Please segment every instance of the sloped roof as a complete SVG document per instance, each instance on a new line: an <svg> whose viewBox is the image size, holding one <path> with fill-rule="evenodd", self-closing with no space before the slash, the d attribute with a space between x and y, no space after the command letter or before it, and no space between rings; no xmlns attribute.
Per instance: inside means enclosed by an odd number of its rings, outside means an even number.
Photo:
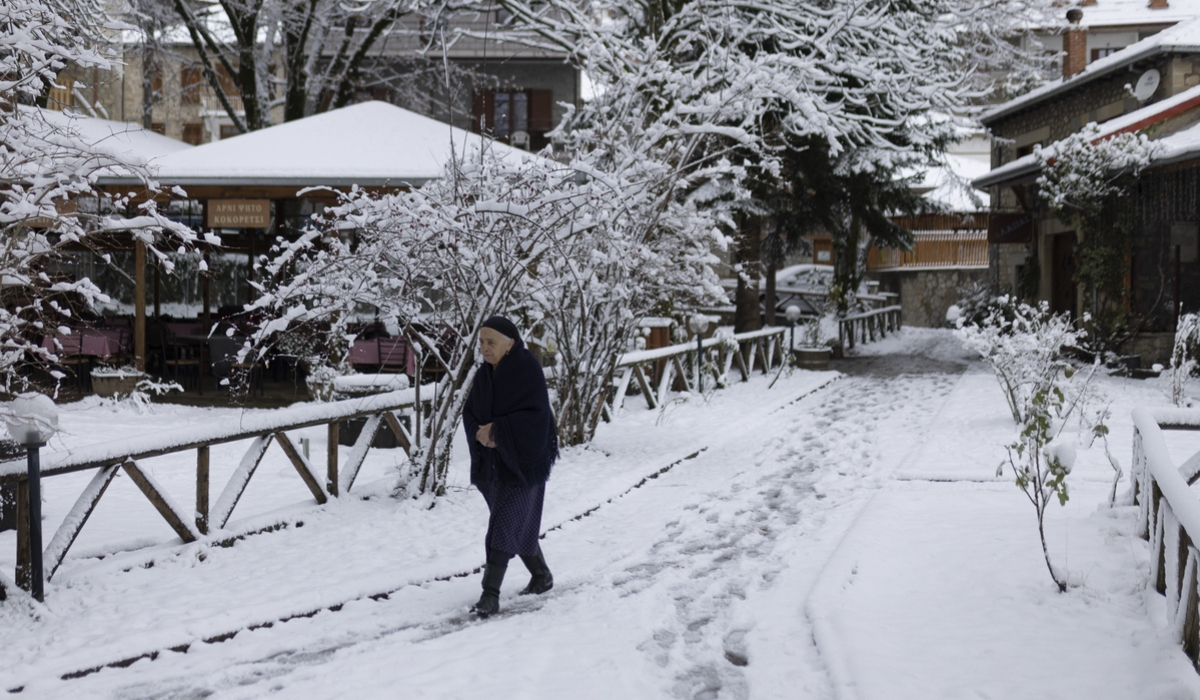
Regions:
<svg viewBox="0 0 1200 700"><path fill-rule="evenodd" d="M369 101L199 146L158 159L150 171L162 185L279 186L349 186L420 185L443 176L445 166L454 157L459 159L486 148L502 159L530 157L530 154L385 102ZM100 184L127 184L127 178L101 178Z"/></svg>
<svg viewBox="0 0 1200 700"><path fill-rule="evenodd" d="M1135 132L1165 121L1188 111L1200 108L1200 86L1195 86L1178 94L1108 121L1101 125L1098 138L1103 139L1123 133ZM1031 175L1039 170L1037 155L1031 153L1001 166L976 179L971 183L978 188L984 188L1008 181L1020 179ZM1167 145L1177 143L1176 135L1193 129L1189 127L1155 141L1165 150ZM1155 158L1155 164L1162 164L1169 151L1160 149L1159 156Z"/></svg>
<svg viewBox="0 0 1200 700"><path fill-rule="evenodd" d="M1152 8L1146 0L1097 0L1093 5L1078 5L1084 12L1084 24L1090 27L1125 27L1148 26L1177 23L1200 17L1200 0L1170 0L1166 8ZM1055 8L1057 17L1063 17L1062 8Z"/></svg>
<svg viewBox="0 0 1200 700"><path fill-rule="evenodd" d="M987 124L1063 92L1073 89L1090 81L1110 74L1138 61L1166 53L1177 53L1181 52L1200 53L1200 19L1192 18L1144 39L1110 55L1092 62L1081 72L1066 80L1058 79L1011 100L986 110L979 118L982 123Z"/></svg>

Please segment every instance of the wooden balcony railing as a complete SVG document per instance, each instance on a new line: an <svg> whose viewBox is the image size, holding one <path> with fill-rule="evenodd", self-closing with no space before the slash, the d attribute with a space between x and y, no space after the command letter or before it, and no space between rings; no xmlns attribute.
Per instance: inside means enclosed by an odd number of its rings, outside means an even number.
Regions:
<svg viewBox="0 0 1200 700"><path fill-rule="evenodd" d="M867 270L924 269L935 268L986 268L988 264L988 247L986 230L972 231L914 231L915 241L912 250L881 249L873 247L868 251Z"/></svg>

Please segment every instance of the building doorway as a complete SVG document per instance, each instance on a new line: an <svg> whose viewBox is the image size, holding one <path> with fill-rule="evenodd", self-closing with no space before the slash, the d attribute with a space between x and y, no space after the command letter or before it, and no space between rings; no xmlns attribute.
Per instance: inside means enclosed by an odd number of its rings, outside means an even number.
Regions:
<svg viewBox="0 0 1200 700"><path fill-rule="evenodd" d="M1076 309L1077 296L1077 285L1074 278L1076 271L1076 234L1072 232L1054 235L1052 239L1050 307L1052 312L1074 314Z"/></svg>

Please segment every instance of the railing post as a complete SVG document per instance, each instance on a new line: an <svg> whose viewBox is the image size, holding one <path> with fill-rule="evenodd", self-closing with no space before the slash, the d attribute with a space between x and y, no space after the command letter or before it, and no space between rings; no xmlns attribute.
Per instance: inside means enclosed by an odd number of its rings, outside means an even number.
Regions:
<svg viewBox="0 0 1200 700"><path fill-rule="evenodd" d="M339 431L339 426L338 422L330 422L327 426L327 437L328 441L327 452L327 490L331 496L337 497L339 492L338 453Z"/></svg>
<svg viewBox="0 0 1200 700"><path fill-rule="evenodd" d="M195 519L197 530L202 534L208 534L209 503L210 487L210 448L207 444L197 449L196 498L196 508Z"/></svg>

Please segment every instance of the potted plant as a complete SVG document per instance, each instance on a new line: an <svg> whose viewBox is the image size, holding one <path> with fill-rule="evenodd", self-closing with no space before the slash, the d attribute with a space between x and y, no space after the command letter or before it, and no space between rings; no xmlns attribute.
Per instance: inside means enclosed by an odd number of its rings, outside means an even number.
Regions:
<svg viewBox="0 0 1200 700"><path fill-rule="evenodd" d="M91 383L95 394L104 397L127 396L133 393L138 387L139 382L147 378L147 374L132 366L115 367L105 366L95 367L91 372Z"/></svg>
<svg viewBox="0 0 1200 700"><path fill-rule="evenodd" d="M828 369L832 351L830 345L824 341L821 326L821 319L817 318L805 323L800 346L793 348L793 357L795 365L801 369L820 370Z"/></svg>

